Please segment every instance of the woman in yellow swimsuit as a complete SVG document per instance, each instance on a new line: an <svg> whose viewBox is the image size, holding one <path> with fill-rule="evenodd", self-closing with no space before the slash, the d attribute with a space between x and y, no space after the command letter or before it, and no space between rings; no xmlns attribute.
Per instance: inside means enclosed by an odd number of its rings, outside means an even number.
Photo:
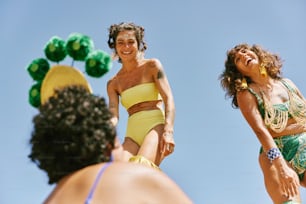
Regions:
<svg viewBox="0 0 306 204"><path fill-rule="evenodd" d="M171 89L163 68L159 60L155 59L144 59L144 53L147 47L144 38L144 28L133 23L124 23L110 25L109 36L108 44L110 48L114 50L114 55L123 66L114 77L108 81L107 88L110 109L113 114L112 122L116 125L119 119L119 102L125 107L129 115L127 126L126 135L123 143L123 147L126 155L125 159L132 162L142 163L158 169L164 157L172 153L175 145L173 137L173 130L175 114L175 108L174 101Z"/></svg>
<svg viewBox="0 0 306 204"><path fill-rule="evenodd" d="M257 45L240 44L227 52L227 58L225 64L225 69L220 77L221 84L227 94L232 100L233 107L239 108L247 122L253 130L262 146L260 152L259 161L264 177L266 189L271 198L275 204L292 203L301 203L300 186L306 186L306 105L305 98L291 80L280 77L282 63L279 56L268 51Z"/></svg>

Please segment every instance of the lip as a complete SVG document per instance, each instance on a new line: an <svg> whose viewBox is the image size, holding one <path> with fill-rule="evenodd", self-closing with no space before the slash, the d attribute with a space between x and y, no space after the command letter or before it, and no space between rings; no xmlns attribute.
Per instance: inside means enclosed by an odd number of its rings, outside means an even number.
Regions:
<svg viewBox="0 0 306 204"><path fill-rule="evenodd" d="M122 51L121 53L124 55L128 55L132 53L131 51Z"/></svg>
<svg viewBox="0 0 306 204"><path fill-rule="evenodd" d="M251 58L247 58L245 62L245 65L248 66L249 64L253 59Z"/></svg>

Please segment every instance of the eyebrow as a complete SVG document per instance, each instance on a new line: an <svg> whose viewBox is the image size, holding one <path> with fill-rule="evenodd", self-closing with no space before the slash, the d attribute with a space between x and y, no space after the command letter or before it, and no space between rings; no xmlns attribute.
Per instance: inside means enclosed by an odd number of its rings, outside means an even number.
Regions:
<svg viewBox="0 0 306 204"><path fill-rule="evenodd" d="M134 41L137 39L133 38L120 38L120 37L116 39L117 43L119 41L129 40L127 41Z"/></svg>

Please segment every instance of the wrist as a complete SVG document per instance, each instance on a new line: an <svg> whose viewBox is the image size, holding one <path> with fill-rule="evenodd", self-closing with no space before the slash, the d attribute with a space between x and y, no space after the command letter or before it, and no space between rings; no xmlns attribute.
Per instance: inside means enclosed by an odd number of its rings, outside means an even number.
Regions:
<svg viewBox="0 0 306 204"><path fill-rule="evenodd" d="M112 117L110 120L114 127L115 126L118 124L118 118L116 117Z"/></svg>
<svg viewBox="0 0 306 204"><path fill-rule="evenodd" d="M275 147L270 149L266 152L266 155L270 162L271 163L275 160L279 160L282 156L282 155L279 149Z"/></svg>
<svg viewBox="0 0 306 204"><path fill-rule="evenodd" d="M163 134L165 136L172 136L173 135L173 131L164 131Z"/></svg>
<svg viewBox="0 0 306 204"><path fill-rule="evenodd" d="M167 133L173 134L174 131L171 129L164 129L165 130L162 132Z"/></svg>

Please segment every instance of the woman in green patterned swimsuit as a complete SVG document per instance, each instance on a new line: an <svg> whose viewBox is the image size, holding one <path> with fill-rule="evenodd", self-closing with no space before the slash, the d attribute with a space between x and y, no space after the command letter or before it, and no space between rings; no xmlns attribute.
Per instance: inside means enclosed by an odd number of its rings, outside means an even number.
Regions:
<svg viewBox="0 0 306 204"><path fill-rule="evenodd" d="M226 92L226 95L232 98L232 104L234 108L239 108L247 122L253 130L262 146L260 151L259 162L264 175L266 190L275 204L292 203L301 203L300 187L306 187L306 103L305 99L293 82L288 79L281 77L281 72L282 62L279 56L268 51L257 45L239 44L227 52L227 58L225 64L225 69L220 76L221 85Z"/></svg>

